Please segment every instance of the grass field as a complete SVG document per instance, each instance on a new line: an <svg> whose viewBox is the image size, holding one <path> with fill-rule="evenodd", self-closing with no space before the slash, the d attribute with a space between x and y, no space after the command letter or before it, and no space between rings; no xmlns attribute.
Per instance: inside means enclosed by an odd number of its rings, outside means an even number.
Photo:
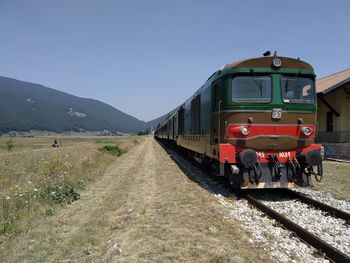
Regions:
<svg viewBox="0 0 350 263"><path fill-rule="evenodd" d="M80 193L87 185L100 177L111 162L137 144L143 139L132 137L65 137L59 138L60 147L56 148L51 147L54 137L29 137L31 138L0 138L1 151L0 156L0 181L1 185L0 202L0 234L13 234L24 231L29 231L33 220L39 216L52 216L55 212L55 206L73 202L80 198ZM11 139L14 146L9 152L6 146L9 139ZM114 152L107 151L114 148Z"/></svg>
<svg viewBox="0 0 350 263"><path fill-rule="evenodd" d="M0 154L3 154L11 152L15 152L32 150L41 149L51 149L55 139L57 138L59 146L64 147L71 146L81 146L84 144L98 143L111 144L119 143L131 139L137 139L133 136L129 137L125 136L117 136L113 137L109 136L108 137L96 136L91 136L78 137L70 136L66 137L62 136L44 136L40 137L0 137ZM9 152L8 148L8 144L9 140L13 142L14 146Z"/></svg>
<svg viewBox="0 0 350 263"><path fill-rule="evenodd" d="M315 181L314 184L314 190L322 190L330 193L339 198L344 199L350 201L350 163L330 161L324 161L323 165L324 171L324 178L320 183Z"/></svg>
<svg viewBox="0 0 350 263"><path fill-rule="evenodd" d="M54 137L12 138L15 146L9 151L4 148L0 154L1 208L0 261L7 262L173 262L268 262L274 261L262 248L249 242L250 236L245 232L240 223L226 218L214 195L192 179L192 173L184 173L165 151L151 138L146 136L136 137L70 137L62 139L62 147L52 148ZM350 200L348 188L350 164L325 161L324 165L325 175L324 180L320 183L315 182L315 190L327 191L340 198ZM7 138L0 138L0 143L5 147Z"/></svg>
<svg viewBox="0 0 350 263"><path fill-rule="evenodd" d="M81 194L81 199L60 209L53 215L34 222L31 231L21 233L0 243L0 258L5 262L167 262L271 262L270 256L261 249L248 242L249 238L241 227L239 222L235 222L224 217L216 197L187 176L153 138L145 137L146 139L137 143L131 138L129 142L134 146L110 165L101 177L89 185Z"/></svg>

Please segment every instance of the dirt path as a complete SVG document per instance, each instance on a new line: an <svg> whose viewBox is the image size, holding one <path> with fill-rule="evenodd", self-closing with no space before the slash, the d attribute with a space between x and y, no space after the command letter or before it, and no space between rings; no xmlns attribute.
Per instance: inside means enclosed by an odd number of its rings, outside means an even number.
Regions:
<svg viewBox="0 0 350 263"><path fill-rule="evenodd" d="M149 137L111 165L103 177L83 193L80 200L59 211L57 215L43 220L28 234L22 235L7 247L4 262L170 262L243 262L272 261L267 256L262 254L248 242L239 225L225 219L219 212L217 202L213 195L188 178L158 143L153 138Z"/></svg>

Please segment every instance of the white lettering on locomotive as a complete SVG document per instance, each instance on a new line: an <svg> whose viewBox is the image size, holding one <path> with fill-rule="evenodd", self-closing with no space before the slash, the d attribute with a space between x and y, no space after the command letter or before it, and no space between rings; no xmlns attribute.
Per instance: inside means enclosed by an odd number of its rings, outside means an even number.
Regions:
<svg viewBox="0 0 350 263"><path fill-rule="evenodd" d="M265 156L264 152L257 152L258 157L264 158Z"/></svg>
<svg viewBox="0 0 350 263"><path fill-rule="evenodd" d="M282 115L282 109L278 108L274 108L272 111L272 119L281 119Z"/></svg>
<svg viewBox="0 0 350 263"><path fill-rule="evenodd" d="M279 152L279 157L281 158L285 158L289 157L290 158L291 157L291 153L289 152Z"/></svg>

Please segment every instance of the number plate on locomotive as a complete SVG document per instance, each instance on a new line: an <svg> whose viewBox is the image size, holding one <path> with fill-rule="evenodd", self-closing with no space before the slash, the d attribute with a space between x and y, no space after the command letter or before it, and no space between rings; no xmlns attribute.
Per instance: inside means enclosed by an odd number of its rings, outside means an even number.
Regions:
<svg viewBox="0 0 350 263"><path fill-rule="evenodd" d="M282 109L278 108L274 108L272 111L272 119L281 119L282 115Z"/></svg>

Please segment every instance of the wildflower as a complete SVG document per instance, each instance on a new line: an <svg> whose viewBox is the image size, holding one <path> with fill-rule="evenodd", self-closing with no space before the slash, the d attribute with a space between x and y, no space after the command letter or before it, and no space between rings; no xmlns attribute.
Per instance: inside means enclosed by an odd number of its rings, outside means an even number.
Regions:
<svg viewBox="0 0 350 263"><path fill-rule="evenodd" d="M27 182L30 184L32 184L32 182L30 181Z"/></svg>
<svg viewBox="0 0 350 263"><path fill-rule="evenodd" d="M38 189L36 188L33 190L36 192L38 192Z"/></svg>
<svg viewBox="0 0 350 263"><path fill-rule="evenodd" d="M11 198L8 196L7 195L6 200L9 200Z"/></svg>

